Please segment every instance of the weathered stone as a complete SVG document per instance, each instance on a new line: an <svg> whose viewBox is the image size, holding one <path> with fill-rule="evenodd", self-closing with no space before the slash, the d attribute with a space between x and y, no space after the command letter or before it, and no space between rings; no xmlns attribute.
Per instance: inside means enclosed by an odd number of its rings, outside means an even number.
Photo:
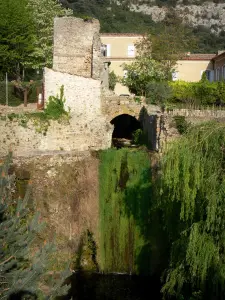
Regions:
<svg viewBox="0 0 225 300"><path fill-rule="evenodd" d="M100 25L98 20L94 19L89 21L85 21L82 19L71 17L65 17L61 18L55 18L54 23L54 45L53 68L54 70L80 76L98 79L100 78L100 39L99 35Z"/></svg>

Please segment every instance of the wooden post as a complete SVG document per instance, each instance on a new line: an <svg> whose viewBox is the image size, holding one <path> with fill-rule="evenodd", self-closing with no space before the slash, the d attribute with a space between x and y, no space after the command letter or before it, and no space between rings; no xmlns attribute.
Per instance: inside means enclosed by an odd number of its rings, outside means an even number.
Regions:
<svg viewBox="0 0 225 300"><path fill-rule="evenodd" d="M27 107L28 97L28 90L29 89L25 88L24 93L24 107Z"/></svg>

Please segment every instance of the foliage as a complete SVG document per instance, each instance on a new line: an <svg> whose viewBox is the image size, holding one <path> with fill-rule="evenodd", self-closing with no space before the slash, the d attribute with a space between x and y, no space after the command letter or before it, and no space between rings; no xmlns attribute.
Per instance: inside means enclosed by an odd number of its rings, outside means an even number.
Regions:
<svg viewBox="0 0 225 300"><path fill-rule="evenodd" d="M151 82L147 84L146 88L146 92L147 100L146 98L147 103L162 105L164 104L166 100L170 98L172 94L172 90L170 86L169 86L167 82Z"/></svg>
<svg viewBox="0 0 225 300"><path fill-rule="evenodd" d="M132 140L134 144L139 145L147 145L148 143L146 135L143 131L142 129L137 129L137 130L133 132L132 136Z"/></svg>
<svg viewBox="0 0 225 300"><path fill-rule="evenodd" d="M69 272L57 273L57 279L53 272L50 279L47 274L50 270L49 259L54 252L55 248L53 243L44 243L38 237L43 230L44 223L40 221L39 213L33 213L29 200L29 191L28 189L23 200L15 198L15 190L14 179L12 175L8 175L11 159L9 156L0 166L0 241L1 245L0 252L0 278L0 299L10 298L10 295L22 292L28 295L33 295L37 294L40 298L42 286L47 284L49 288L48 297L54 297L59 293L63 293L67 291L67 287L62 285L66 277L69 276Z"/></svg>
<svg viewBox="0 0 225 300"><path fill-rule="evenodd" d="M65 101L64 92L64 86L61 86L60 91L60 95L52 96L50 96L47 105L46 109L42 112L34 113L28 113L18 114L12 113L7 115L8 119L12 121L13 120L17 120L20 126L27 128L28 126L28 122L31 121L37 133L41 133L45 135L46 135L51 120L56 120L59 122L63 122L64 120L66 124L70 118L70 110L66 111L64 106L66 99Z"/></svg>
<svg viewBox="0 0 225 300"><path fill-rule="evenodd" d="M128 87L131 92L137 93L146 96L148 91L154 99L158 97L157 101L162 103L162 99L165 98L166 94L170 89L165 83L158 84L156 82L172 80L172 73L177 62L177 60L181 59L186 51L193 48L194 40L189 30L183 26L180 18L174 13L166 18L160 31L161 32L154 33L154 31L145 36L136 44L137 54L135 62L128 64L124 64L123 68L127 71L127 76L122 79L122 83ZM164 91L164 96L160 97L162 95L162 91Z"/></svg>
<svg viewBox="0 0 225 300"><path fill-rule="evenodd" d="M193 83L181 81L170 82L169 84L172 90L172 97L167 101L170 103L183 103L193 105L203 105L201 106L210 105L225 105L225 83L221 81L222 82L210 82L207 80L202 80L199 82L193 82Z"/></svg>
<svg viewBox="0 0 225 300"><path fill-rule="evenodd" d="M57 120L63 117L64 116L69 117L69 112L66 111L64 105L66 100L64 96L64 86L61 86L60 90L60 94L55 96L51 96L49 97L47 105L45 111L44 111L48 119Z"/></svg>
<svg viewBox="0 0 225 300"><path fill-rule="evenodd" d="M109 89L113 91L114 91L117 81L117 77L115 73L113 72L115 71L111 71L110 73L109 71Z"/></svg>
<svg viewBox="0 0 225 300"><path fill-rule="evenodd" d="M29 66L36 69L40 69L44 67L52 67L53 49L53 34L54 18L57 17L67 16L72 14L71 10L64 9L60 3L56 0L28 0L28 4L27 9L31 11L35 29L34 41L35 47L33 52L31 56L32 60Z"/></svg>
<svg viewBox="0 0 225 300"><path fill-rule="evenodd" d="M183 116L174 116L173 118L175 122L175 125L179 133L182 134L186 133L190 126L190 123L186 121L185 117Z"/></svg>
<svg viewBox="0 0 225 300"><path fill-rule="evenodd" d="M214 122L194 127L178 141L173 143L164 156L162 165L161 200L160 206L163 212L164 225L171 242L171 253L170 264L164 276L164 285L162 290L165 295L177 295L186 293L187 299L191 298L191 293L195 293L200 290L203 294L202 299L211 299L216 296L217 299L223 298L225 277L224 266L225 253L224 240L225 180L225 174L224 170L225 162L225 123Z"/></svg>
<svg viewBox="0 0 225 300"><path fill-rule="evenodd" d="M147 217L149 213L149 195L151 191L151 182L149 182L150 171L148 157L146 153L137 151L131 152L125 148L120 150L110 150L102 152L100 156L101 165L99 170L100 178L100 267L103 272L126 272L131 273L143 271L149 271L150 267L150 262L146 253L145 259L149 262L140 265L138 261L140 253L147 244L149 237L149 232L147 233L149 221Z"/></svg>
<svg viewBox="0 0 225 300"><path fill-rule="evenodd" d="M195 47L196 42L190 30L182 24L182 19L174 12L176 11L170 10L163 21L159 32L151 32L147 35L137 44L137 48L140 56L147 57L156 61L161 64L161 68L164 72L167 80L171 80L172 76L172 72L177 64L177 61L183 57L185 52L192 51Z"/></svg>
<svg viewBox="0 0 225 300"><path fill-rule="evenodd" d="M138 56L134 62L130 64L124 64L123 66L124 70L127 70L127 76L122 79L121 80L122 84L126 85L129 88L130 92L140 95L142 95L146 96L147 85L151 82L154 81L166 80L166 75L163 69L162 70L162 65L149 57L145 56Z"/></svg>
<svg viewBox="0 0 225 300"><path fill-rule="evenodd" d="M30 55L34 49L34 28L32 16L31 11L27 8L28 0L22 0L18 2L17 0L9 0L5 1L0 1L0 73L8 72L12 75L18 78L21 74L21 70L25 68L30 62Z"/></svg>

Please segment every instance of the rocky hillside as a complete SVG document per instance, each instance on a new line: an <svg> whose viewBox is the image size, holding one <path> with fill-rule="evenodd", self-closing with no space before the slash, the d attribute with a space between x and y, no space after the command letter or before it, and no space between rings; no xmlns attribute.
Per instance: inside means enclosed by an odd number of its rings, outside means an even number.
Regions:
<svg viewBox="0 0 225 300"><path fill-rule="evenodd" d="M225 3L204 2L201 5L193 4L184 5L183 3L178 3L173 6L174 9L180 17L182 17L184 22L189 25L195 27L200 26L204 26L210 29L214 33L218 33L225 30ZM156 5L156 3L149 2L148 4L137 4L137 1L134 1L134 3L131 2L129 6L130 10L143 13L151 16L153 21L158 22L163 20L168 10L172 6L164 5Z"/></svg>
<svg viewBox="0 0 225 300"><path fill-rule="evenodd" d="M93 17L100 20L101 28L101 32L110 32L127 33L125 32L142 33L151 32L156 33L161 31L163 20L166 16L170 18L172 14L166 14L173 9L177 14L177 15L182 17L184 23L186 23L198 40L198 46L195 52L204 53L215 53L219 50L225 49L225 0L214 0L214 2L207 2L203 0L166 0L58 0L66 7L72 8L76 17ZM215 1L224 1L221 3L215 3Z"/></svg>

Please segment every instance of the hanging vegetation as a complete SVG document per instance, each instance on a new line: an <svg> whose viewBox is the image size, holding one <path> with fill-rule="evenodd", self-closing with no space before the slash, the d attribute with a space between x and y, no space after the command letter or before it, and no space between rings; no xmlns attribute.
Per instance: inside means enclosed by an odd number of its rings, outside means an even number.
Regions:
<svg viewBox="0 0 225 300"><path fill-rule="evenodd" d="M194 127L183 137L172 145L165 155L162 164L161 206L164 216L166 230L171 242L171 249L170 266L163 276L164 281L163 292L166 299L166 295L187 295L183 299L223 299L224 294L225 270L225 220L224 216L225 210L225 123L214 122Z"/></svg>
<svg viewBox="0 0 225 300"><path fill-rule="evenodd" d="M100 175L100 262L102 271L109 272L115 272L138 273L143 267L144 262L144 268L149 268L149 261L147 255L144 261L140 261L140 254L144 247L149 241L149 217L151 200L150 196L151 190L150 161L146 152L130 151L126 149L116 150L112 149L101 153Z"/></svg>

